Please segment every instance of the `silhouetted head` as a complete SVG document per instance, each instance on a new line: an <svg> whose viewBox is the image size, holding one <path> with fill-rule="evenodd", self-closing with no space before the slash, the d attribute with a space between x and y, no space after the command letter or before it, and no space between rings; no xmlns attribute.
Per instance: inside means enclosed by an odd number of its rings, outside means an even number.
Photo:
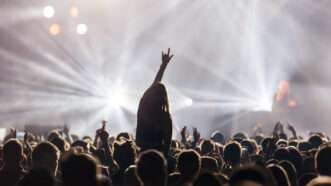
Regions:
<svg viewBox="0 0 331 186"><path fill-rule="evenodd" d="M210 140L204 140L201 144L201 154L206 155L210 154L210 153L214 152L215 147L213 142Z"/></svg>
<svg viewBox="0 0 331 186"><path fill-rule="evenodd" d="M287 174L285 170L279 165L273 164L268 165L267 167L271 172L275 179L278 186L290 186L290 182Z"/></svg>
<svg viewBox="0 0 331 186"><path fill-rule="evenodd" d="M54 137L50 142L56 146L60 151L62 153L66 152L65 151L65 146L66 144L64 139L59 137Z"/></svg>
<svg viewBox="0 0 331 186"><path fill-rule="evenodd" d="M201 161L200 156L196 151L192 150L185 150L180 153L178 159L178 165L177 163L178 169L181 175L181 179L185 181L191 181L195 180L198 175L200 171L201 165Z"/></svg>
<svg viewBox="0 0 331 186"><path fill-rule="evenodd" d="M289 158L289 151L285 148L280 148L276 150L273 155L273 158L279 160L279 161L284 160L288 160Z"/></svg>
<svg viewBox="0 0 331 186"><path fill-rule="evenodd" d="M97 168L97 164L94 158L86 154L70 154L69 156L65 158L61 165L62 177L63 185L66 186L96 186L97 184L97 176L99 173L99 169Z"/></svg>
<svg viewBox="0 0 331 186"><path fill-rule="evenodd" d="M142 152L138 160L137 165L137 173L138 177L143 184L145 186L165 186L167 183L167 176L168 176L167 172L167 168L166 161L162 153L159 152L155 150L149 150Z"/></svg>
<svg viewBox="0 0 331 186"><path fill-rule="evenodd" d="M279 164L286 172L288 176L289 180L291 184L291 186L296 186L298 184L297 181L297 174L296 170L294 166L291 162L287 161L280 161Z"/></svg>
<svg viewBox="0 0 331 186"><path fill-rule="evenodd" d="M316 170L320 175L331 176L331 164L330 160L331 154L331 147L329 146L325 146L318 150L318 151L315 156L315 166Z"/></svg>
<svg viewBox="0 0 331 186"><path fill-rule="evenodd" d="M214 158L207 156L202 156L201 159L201 172L210 172L215 173L219 171L219 168L218 161Z"/></svg>
<svg viewBox="0 0 331 186"><path fill-rule="evenodd" d="M58 163L60 154L60 152L56 146L49 142L42 142L36 146L32 153L32 163L34 168L39 169L44 169L48 171L52 174L55 175L58 167Z"/></svg>
<svg viewBox="0 0 331 186"><path fill-rule="evenodd" d="M134 165L135 164L136 154L136 150L134 147L132 142L126 141L124 142L118 142L114 143L114 151L113 156L116 161L119 165L121 170L123 171L127 169L130 165Z"/></svg>
<svg viewBox="0 0 331 186"><path fill-rule="evenodd" d="M221 132L217 131L216 131L211 135L211 139L216 142L221 144L225 144L225 140L224 136Z"/></svg>
<svg viewBox="0 0 331 186"><path fill-rule="evenodd" d="M323 142L322 138L318 135L313 135L311 136L310 136L308 141L312 146L312 147L317 149Z"/></svg>
<svg viewBox="0 0 331 186"><path fill-rule="evenodd" d="M23 147L20 141L16 139L10 139L4 144L3 149L3 159L5 164L10 166L11 165L18 165L23 159Z"/></svg>
<svg viewBox="0 0 331 186"><path fill-rule="evenodd" d="M233 141L226 144L226 146L224 148L224 159L226 163L232 165L232 166L236 166L240 164L241 158L241 145L237 142Z"/></svg>
<svg viewBox="0 0 331 186"><path fill-rule="evenodd" d="M266 169L262 167L256 166L245 166L247 167L242 167L234 171L230 177L229 186L237 186L256 185L270 186L274 186L276 185L271 173Z"/></svg>
<svg viewBox="0 0 331 186"><path fill-rule="evenodd" d="M256 142L252 140L248 139L245 140L244 139L241 143L241 146L247 149L247 151L249 155L256 154L258 148Z"/></svg>

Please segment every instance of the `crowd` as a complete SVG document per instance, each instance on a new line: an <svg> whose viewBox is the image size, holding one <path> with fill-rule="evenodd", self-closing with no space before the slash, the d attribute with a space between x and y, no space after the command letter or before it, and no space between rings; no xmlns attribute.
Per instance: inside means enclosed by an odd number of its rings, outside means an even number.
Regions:
<svg viewBox="0 0 331 186"><path fill-rule="evenodd" d="M67 128L50 131L47 136L41 137L27 131L23 140L17 140L16 129L11 129L3 141L0 158L0 186L168 186L219 186L223 185L236 186L286 186L317 185L331 185L331 148L328 135L321 133L311 133L307 139L302 138L291 124L276 123L272 134L267 134L258 129L250 136L243 132L235 133L230 139L226 139L220 130L207 138L202 138L197 128L193 128L191 135L185 126L181 131L179 139L172 139L172 122L166 88L161 82L163 75L168 64L173 56L169 51L162 54L162 63L154 81L141 98L137 115L137 127L135 135L124 132L111 137L106 129L106 122L102 121L102 126L95 133L94 137L86 136L79 138L71 133Z"/></svg>

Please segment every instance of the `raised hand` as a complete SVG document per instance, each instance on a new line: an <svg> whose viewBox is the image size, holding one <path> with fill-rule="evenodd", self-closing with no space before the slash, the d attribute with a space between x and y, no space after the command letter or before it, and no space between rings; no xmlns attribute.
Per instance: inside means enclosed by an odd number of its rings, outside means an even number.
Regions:
<svg viewBox="0 0 331 186"><path fill-rule="evenodd" d="M193 127L193 136L194 142L196 142L197 143L200 139L200 135L201 137L200 132L198 132L197 128Z"/></svg>
<svg viewBox="0 0 331 186"><path fill-rule="evenodd" d="M167 52L168 53L166 53L162 51L162 64L168 64L174 55L172 54L170 54L170 49L169 47Z"/></svg>

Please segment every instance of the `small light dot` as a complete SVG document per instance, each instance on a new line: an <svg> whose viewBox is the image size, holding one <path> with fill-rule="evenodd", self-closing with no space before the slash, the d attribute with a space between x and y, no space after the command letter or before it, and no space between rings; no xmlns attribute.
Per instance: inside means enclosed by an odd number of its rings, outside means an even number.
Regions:
<svg viewBox="0 0 331 186"><path fill-rule="evenodd" d="M72 6L70 9L70 13L71 17L76 18L79 16L79 10L76 6Z"/></svg>
<svg viewBox="0 0 331 186"><path fill-rule="evenodd" d="M55 24L52 24L49 28L49 33L52 35L58 35L61 31L61 29L59 25L54 23Z"/></svg>

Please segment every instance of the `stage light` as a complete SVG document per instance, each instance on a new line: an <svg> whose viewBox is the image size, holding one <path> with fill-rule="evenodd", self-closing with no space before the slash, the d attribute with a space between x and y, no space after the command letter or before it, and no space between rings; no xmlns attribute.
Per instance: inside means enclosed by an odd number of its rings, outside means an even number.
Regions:
<svg viewBox="0 0 331 186"><path fill-rule="evenodd" d="M257 111L266 111L271 112L272 110L272 101L266 98L262 98L264 99L259 100L256 104L255 108L252 110Z"/></svg>
<svg viewBox="0 0 331 186"><path fill-rule="evenodd" d="M115 92L111 94L110 94L107 101L109 102L107 103L113 106L122 106L124 103L126 99L125 100L125 95L123 93L119 92Z"/></svg>
<svg viewBox="0 0 331 186"><path fill-rule="evenodd" d="M61 31L61 29L59 25L54 23L55 24L52 24L49 28L49 33L52 35L58 35Z"/></svg>
<svg viewBox="0 0 331 186"><path fill-rule="evenodd" d="M46 18L50 18L54 17L55 13L55 9L51 6L46 6L45 8L44 6L43 13L44 17Z"/></svg>
<svg viewBox="0 0 331 186"><path fill-rule="evenodd" d="M187 98L185 102L186 105L188 106L192 106L193 104L193 100L191 98Z"/></svg>
<svg viewBox="0 0 331 186"><path fill-rule="evenodd" d="M78 24L76 28L76 32L81 35L83 35L87 33L88 29L87 25L85 24Z"/></svg>
<svg viewBox="0 0 331 186"><path fill-rule="evenodd" d="M70 9L70 13L71 17L76 18L79 16L79 10L76 6L72 6Z"/></svg>

